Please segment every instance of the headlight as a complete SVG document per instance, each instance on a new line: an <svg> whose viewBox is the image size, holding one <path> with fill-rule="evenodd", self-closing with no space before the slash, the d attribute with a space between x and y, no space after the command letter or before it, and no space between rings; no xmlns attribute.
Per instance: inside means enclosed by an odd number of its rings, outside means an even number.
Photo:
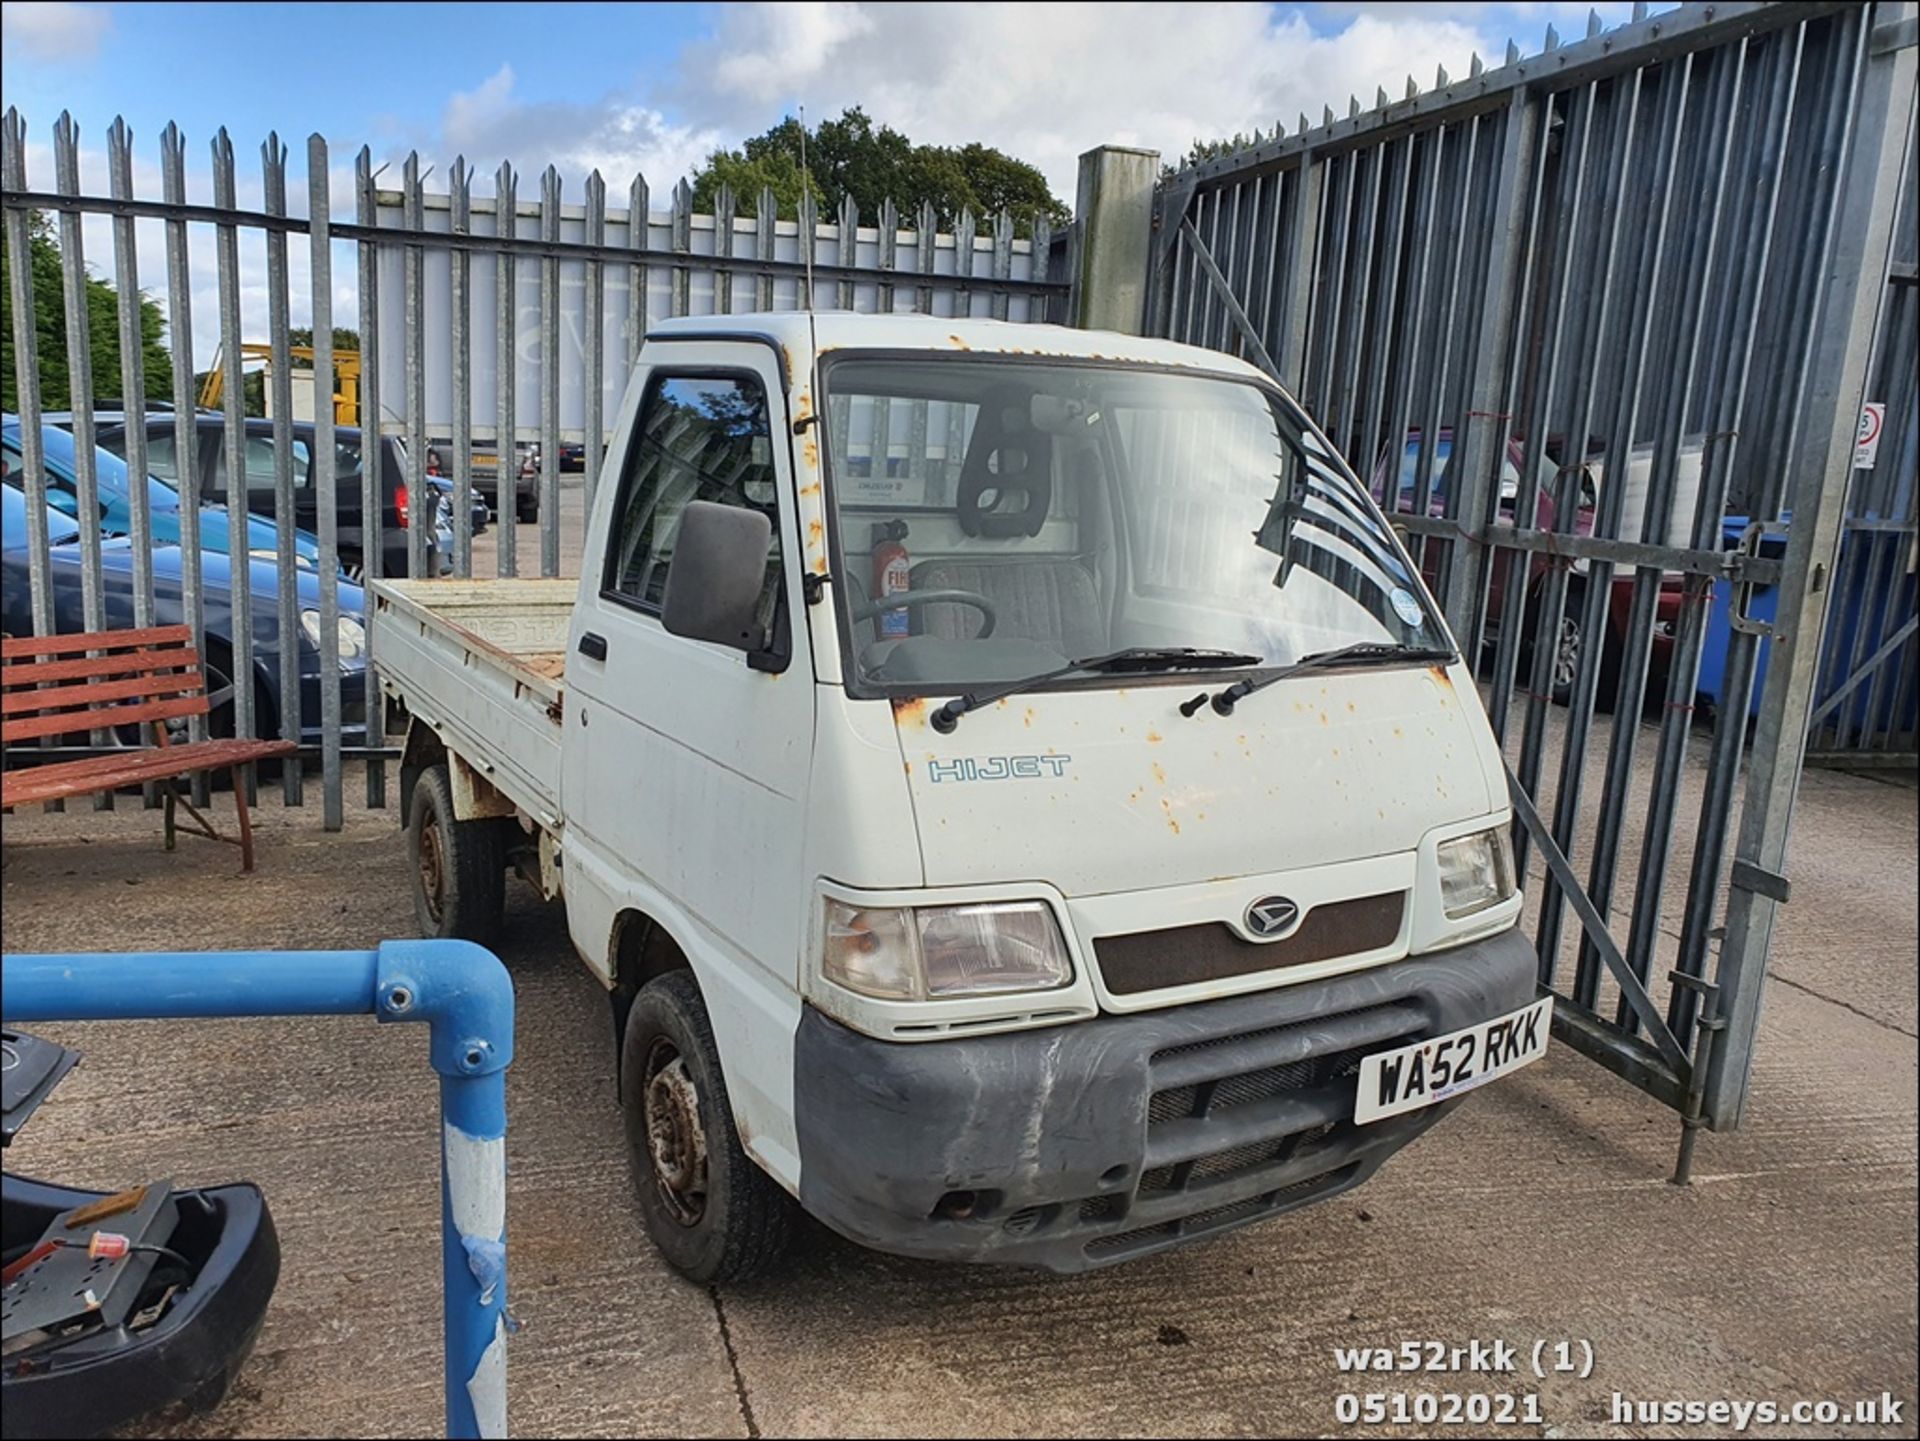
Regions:
<svg viewBox="0 0 1920 1441"><path fill-rule="evenodd" d="M337 618L336 637L339 658L343 661L359 658L366 653L366 634L363 624L353 617L342 615ZM301 612L301 624L309 639L316 648L320 648L323 631L320 611L308 609Z"/></svg>
<svg viewBox="0 0 1920 1441"><path fill-rule="evenodd" d="M1507 830L1502 826L1440 843L1437 848L1443 904L1448 918L1459 919L1485 909L1506 899L1513 892L1513 868Z"/></svg>
<svg viewBox="0 0 1920 1441"><path fill-rule="evenodd" d="M1071 980L1071 965L1052 909L1044 902L995 903L931 908L860 908L829 898L826 907L823 971L828 978L850 990L875 998L911 1001L1059 988Z"/></svg>

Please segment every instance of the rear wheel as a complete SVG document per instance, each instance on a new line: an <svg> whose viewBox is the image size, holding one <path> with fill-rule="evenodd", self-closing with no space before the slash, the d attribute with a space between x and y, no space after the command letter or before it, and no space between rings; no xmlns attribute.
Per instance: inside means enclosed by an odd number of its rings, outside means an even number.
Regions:
<svg viewBox="0 0 1920 1441"><path fill-rule="evenodd" d="M619 1092L636 1196L650 1236L675 1269L699 1284L739 1281L767 1270L784 1254L791 1236L793 1201L746 1155L736 1131L719 1056L703 1000L691 972L680 970L656 978L640 990L627 1016L622 1045Z"/></svg>
<svg viewBox="0 0 1920 1441"><path fill-rule="evenodd" d="M535 523L539 516L539 503L536 495L517 498L515 504L516 520L522 523Z"/></svg>
<svg viewBox="0 0 1920 1441"><path fill-rule="evenodd" d="M417 922L423 935L432 938L457 938L492 946L501 927L505 886L505 864L502 827L496 819L459 820L455 817L450 777L445 764L430 767L419 775L409 806L408 845Z"/></svg>

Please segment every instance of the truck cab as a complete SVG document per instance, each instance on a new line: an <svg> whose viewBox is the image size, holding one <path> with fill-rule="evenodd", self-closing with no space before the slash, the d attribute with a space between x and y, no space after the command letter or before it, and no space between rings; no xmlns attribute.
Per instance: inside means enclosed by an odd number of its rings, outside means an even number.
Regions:
<svg viewBox="0 0 1920 1441"><path fill-rule="evenodd" d="M380 583L375 633L384 683L412 714L411 776L448 764L439 848L466 826L493 826L478 871L495 876L516 846L547 893L562 896L574 945L614 997L622 1097L639 1202L656 1243L696 1280L742 1275L775 1254L794 1203L857 1242L896 1253L1084 1271L1214 1234L1351 1189L1480 1083L1539 1057L1549 1019L1519 918L1503 768L1470 676L1436 606L1363 485L1294 401L1256 369L1217 352L1117 335L985 321L821 313L690 318L649 332L594 494L571 612L526 613L465 644L465 666L510 661L521 673L483 705L423 653L442 582ZM421 912L430 929L486 920L487 904Z"/></svg>

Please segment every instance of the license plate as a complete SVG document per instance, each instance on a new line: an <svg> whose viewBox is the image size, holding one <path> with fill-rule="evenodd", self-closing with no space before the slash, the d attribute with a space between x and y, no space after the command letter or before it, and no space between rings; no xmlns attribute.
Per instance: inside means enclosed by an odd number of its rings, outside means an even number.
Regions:
<svg viewBox="0 0 1920 1441"><path fill-rule="evenodd" d="M1540 1059L1546 1052L1553 998L1547 996L1519 1010L1438 1037L1364 1057L1359 1071L1355 1123L1364 1124L1432 1105L1461 1094Z"/></svg>

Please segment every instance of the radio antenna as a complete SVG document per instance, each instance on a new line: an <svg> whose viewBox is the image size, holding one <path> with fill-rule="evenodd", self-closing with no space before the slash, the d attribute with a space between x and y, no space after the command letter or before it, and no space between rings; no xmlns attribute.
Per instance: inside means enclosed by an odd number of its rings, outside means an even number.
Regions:
<svg viewBox="0 0 1920 1441"><path fill-rule="evenodd" d="M808 233L797 236L801 250L804 268L806 295L805 309L811 314L815 305L815 296L813 270L813 231L818 228L811 224L807 227ZM811 201L811 178L807 160L807 134L804 103L798 107L800 130L800 159L803 175L803 195L807 201ZM802 210L811 208L804 205ZM802 228L797 225L797 232Z"/></svg>

